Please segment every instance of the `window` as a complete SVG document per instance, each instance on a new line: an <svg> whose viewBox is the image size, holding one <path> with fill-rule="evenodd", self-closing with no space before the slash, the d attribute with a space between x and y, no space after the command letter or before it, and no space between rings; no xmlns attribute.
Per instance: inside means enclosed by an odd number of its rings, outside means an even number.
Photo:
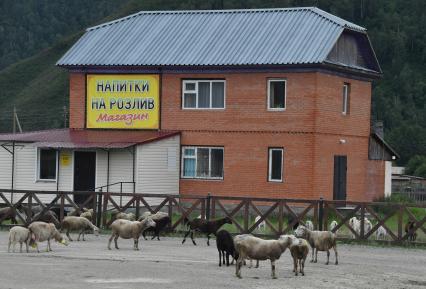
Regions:
<svg viewBox="0 0 426 289"><path fill-rule="evenodd" d="M183 92L182 107L185 109L225 109L225 80L183 80Z"/></svg>
<svg viewBox="0 0 426 289"><path fill-rule="evenodd" d="M350 95L350 84L345 83L343 86L342 97L342 103L343 105L342 110L342 114L346 115L349 114Z"/></svg>
<svg viewBox="0 0 426 289"><path fill-rule="evenodd" d="M56 180L57 172L57 159L58 155L56 150L48 149L39 149L38 152L38 163L37 176L37 180L43 180L54 181Z"/></svg>
<svg viewBox="0 0 426 289"><path fill-rule="evenodd" d="M268 180L272 182L282 182L283 178L282 179L283 169L283 149L281 148L270 148L269 151L269 165Z"/></svg>
<svg viewBox="0 0 426 289"><path fill-rule="evenodd" d="M286 80L282 79L269 79L268 82L268 110L285 110L286 106Z"/></svg>
<svg viewBox="0 0 426 289"><path fill-rule="evenodd" d="M182 178L218 179L223 179L223 161L224 151L223 147L195 147L192 146L188 147L182 147Z"/></svg>

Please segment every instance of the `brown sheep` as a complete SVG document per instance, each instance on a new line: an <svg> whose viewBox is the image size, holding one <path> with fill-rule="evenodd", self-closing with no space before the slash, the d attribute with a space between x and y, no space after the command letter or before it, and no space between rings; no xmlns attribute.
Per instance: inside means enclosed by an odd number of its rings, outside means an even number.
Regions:
<svg viewBox="0 0 426 289"><path fill-rule="evenodd" d="M291 245L289 246L290 252L292 256L294 264L294 268L293 271L297 277L298 273L298 264L300 273L304 276L304 269L305 261L309 253L309 246L308 242L304 239L299 239L293 236L291 236Z"/></svg>

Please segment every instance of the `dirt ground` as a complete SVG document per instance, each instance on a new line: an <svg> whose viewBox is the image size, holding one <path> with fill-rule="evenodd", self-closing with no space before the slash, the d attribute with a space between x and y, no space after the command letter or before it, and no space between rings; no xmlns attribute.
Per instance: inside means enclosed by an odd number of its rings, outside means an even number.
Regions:
<svg viewBox="0 0 426 289"><path fill-rule="evenodd" d="M203 238L197 238L198 246L193 246L189 239L183 246L180 238L164 238L160 241L140 241L141 251L132 251L132 241L119 239L120 250L107 250L107 236L103 235L96 237L88 234L86 242L71 242L69 246L64 246L57 243L52 244L53 252L35 253L33 248L30 253L7 253L8 231L0 233L0 288L39 289L65 288L69 289L76 288L183 288L187 289L196 288L339 288L426 288L426 250L394 247L376 247L339 244L339 265L334 265L334 254L330 255L333 265L325 265L326 253L319 253L319 263L315 264L307 262L305 269L306 276L294 276L292 272L292 261L287 250L277 263L277 279L271 279L270 262L261 262L259 269L242 267L242 279L235 278L235 266L218 268L218 254L213 239L209 248ZM42 243L40 249L45 250L46 243Z"/></svg>

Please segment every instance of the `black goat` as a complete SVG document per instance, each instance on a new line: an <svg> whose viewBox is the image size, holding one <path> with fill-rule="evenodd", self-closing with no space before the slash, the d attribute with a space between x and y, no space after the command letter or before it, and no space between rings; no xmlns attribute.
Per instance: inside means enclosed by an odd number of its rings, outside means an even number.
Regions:
<svg viewBox="0 0 426 289"><path fill-rule="evenodd" d="M206 234L207 238L207 245L209 246L210 233L215 235L216 233L220 228L222 226L227 223L228 224L232 224L232 220L228 217L224 217L226 218L223 218L211 221L208 221L200 219L194 219L190 222L186 217L184 220L184 224L186 224L188 228L188 230L183 239L182 244L186 241L186 237L190 234L191 234L191 239L194 245L196 245L195 241L193 237L194 231Z"/></svg>
<svg viewBox="0 0 426 289"><path fill-rule="evenodd" d="M222 260L224 265L225 263L225 255L226 257L226 266L229 266L229 256L232 256L232 259L231 266L234 262L234 260L238 259L238 253L236 252L233 239L231 235L228 231L224 230L221 230L217 232L216 237L216 243L219 254L219 266L222 266Z"/></svg>
<svg viewBox="0 0 426 289"><path fill-rule="evenodd" d="M17 224L16 215L15 211L11 208L10 207L0 208L0 219L3 219L3 221L8 220L12 220L10 221L14 224ZM1 221L0 223L1 225Z"/></svg>
<svg viewBox="0 0 426 289"><path fill-rule="evenodd" d="M171 228L171 220L169 216L165 216L165 217L157 219L154 220L156 224L155 227L150 227L144 231L143 232L142 234L145 240L147 240L146 237L146 233L149 232L153 232L153 236L152 236L151 240L157 237L158 240L160 240L159 235L161 231L167 227Z"/></svg>
<svg viewBox="0 0 426 289"><path fill-rule="evenodd" d="M414 231L415 222L413 221L408 221L405 226L405 233L408 234L409 237L408 238L409 241L415 241L417 237L417 234L415 230Z"/></svg>

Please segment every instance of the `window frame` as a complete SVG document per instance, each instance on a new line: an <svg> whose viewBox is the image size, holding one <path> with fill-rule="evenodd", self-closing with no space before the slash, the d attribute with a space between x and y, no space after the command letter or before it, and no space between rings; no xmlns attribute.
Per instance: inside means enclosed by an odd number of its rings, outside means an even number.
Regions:
<svg viewBox="0 0 426 289"><path fill-rule="evenodd" d="M285 182L284 181L284 176L283 178L284 170L284 148L282 147L269 147L268 150L268 182L281 183ZM272 179L272 152L274 151L281 151L281 178L279 179Z"/></svg>
<svg viewBox="0 0 426 289"><path fill-rule="evenodd" d="M225 172L224 171L224 147L222 146L198 146L186 145L181 147L181 179L188 179L209 180L223 180ZM221 149L223 158L222 161L222 177L210 177L212 176L206 177L200 177L196 175L196 170L194 176L185 176L184 173L184 166L185 160L186 158L191 159L195 159L195 170L197 169L198 161L197 155L197 151L199 148L204 149L209 149L209 173L211 176L211 153L212 149ZM185 149L194 149L194 156L191 156L185 157Z"/></svg>
<svg viewBox="0 0 426 289"><path fill-rule="evenodd" d="M349 115L350 111L350 96L351 88L349 83L345 83L343 84L342 99L342 115Z"/></svg>
<svg viewBox="0 0 426 289"><path fill-rule="evenodd" d="M182 89L181 104L181 108L184 110L225 110L226 108L226 79L182 79ZM206 82L210 83L210 107L206 107L200 108L198 106L198 86L199 82ZM216 83L214 82L223 83L224 85L224 94L223 107L212 107L212 101L213 97L212 92L213 83ZM195 107L185 107L185 93L194 93L195 95ZM195 85L195 89L193 90L186 90L186 84L189 83L194 83Z"/></svg>
<svg viewBox="0 0 426 289"><path fill-rule="evenodd" d="M59 168L59 151L54 149L46 148L37 148L36 156L37 154L36 161L36 182L57 182L58 178ZM43 179L40 177L41 161L41 151L44 150L51 150L55 151L55 178L53 179Z"/></svg>
<svg viewBox="0 0 426 289"><path fill-rule="evenodd" d="M270 111L285 111L287 107L287 103L286 105L287 99L287 79L283 78L270 78L268 79L267 80L267 110ZM271 83L273 82L284 82L284 108L272 108L271 105L270 101L271 87Z"/></svg>

